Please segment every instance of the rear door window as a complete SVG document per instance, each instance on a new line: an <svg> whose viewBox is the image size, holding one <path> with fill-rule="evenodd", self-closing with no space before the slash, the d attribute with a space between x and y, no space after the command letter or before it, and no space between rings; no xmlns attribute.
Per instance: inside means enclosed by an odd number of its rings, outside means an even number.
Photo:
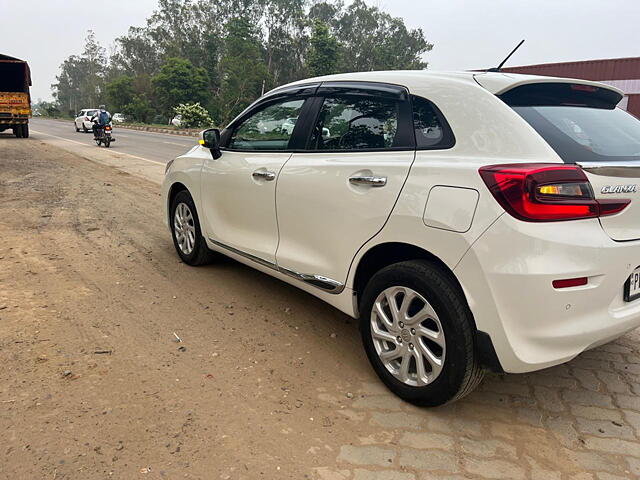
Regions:
<svg viewBox="0 0 640 480"><path fill-rule="evenodd" d="M325 97L313 134L311 145L311 150L370 150L389 149L400 146L397 141L399 132L400 102L393 99L371 96L336 95Z"/></svg>
<svg viewBox="0 0 640 480"><path fill-rule="evenodd" d="M640 120L628 113L616 107L621 98L616 91L585 85L559 84L539 84L532 88L519 87L501 97L538 132L566 163L587 162L604 162L640 160Z"/></svg>

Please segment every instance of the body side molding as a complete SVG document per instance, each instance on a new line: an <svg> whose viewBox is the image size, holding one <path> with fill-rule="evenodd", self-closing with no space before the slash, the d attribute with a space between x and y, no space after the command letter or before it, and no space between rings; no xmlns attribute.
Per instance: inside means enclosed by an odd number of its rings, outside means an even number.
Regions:
<svg viewBox="0 0 640 480"><path fill-rule="evenodd" d="M319 275L299 273L285 268L256 256L247 253L210 238L209 241L218 246L231 252L246 258L259 264L313 286L331 294L339 294L344 291L345 285L335 280Z"/></svg>

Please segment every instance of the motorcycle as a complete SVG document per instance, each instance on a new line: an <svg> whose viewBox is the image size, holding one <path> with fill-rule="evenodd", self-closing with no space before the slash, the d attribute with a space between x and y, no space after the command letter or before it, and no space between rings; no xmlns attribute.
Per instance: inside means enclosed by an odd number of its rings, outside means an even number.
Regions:
<svg viewBox="0 0 640 480"><path fill-rule="evenodd" d="M103 143L106 148L109 148L111 143L116 140L112 135L112 127L110 123L101 128L97 128L97 135L94 139L97 145L99 146Z"/></svg>

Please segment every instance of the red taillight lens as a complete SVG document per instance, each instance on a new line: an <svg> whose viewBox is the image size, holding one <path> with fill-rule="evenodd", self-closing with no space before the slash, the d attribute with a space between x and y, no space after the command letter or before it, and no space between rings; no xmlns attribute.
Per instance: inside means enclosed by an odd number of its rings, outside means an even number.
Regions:
<svg viewBox="0 0 640 480"><path fill-rule="evenodd" d="M578 166L550 164L511 164L482 167L478 172L493 195L503 208L514 217L524 221L539 222L583 219L615 214L621 211L629 204L631 200L596 200L589 182L584 172Z"/></svg>
<svg viewBox="0 0 640 480"><path fill-rule="evenodd" d="M112 128L110 126L106 126L105 129L107 131L111 131Z"/></svg>

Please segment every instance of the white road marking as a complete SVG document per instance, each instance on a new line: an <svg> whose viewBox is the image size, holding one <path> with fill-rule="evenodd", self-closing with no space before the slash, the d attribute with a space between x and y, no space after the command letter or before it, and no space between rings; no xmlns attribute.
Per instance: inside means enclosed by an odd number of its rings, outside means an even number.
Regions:
<svg viewBox="0 0 640 480"><path fill-rule="evenodd" d="M57 136L31 129L31 132L51 137L55 138L72 143L88 147L90 146L84 143L72 140ZM113 152L115 153L133 158L160 165L166 166L166 162L161 162L149 159L143 157L139 157L131 154L120 152Z"/></svg>
<svg viewBox="0 0 640 480"><path fill-rule="evenodd" d="M184 147L185 145L181 143L171 142L164 141L163 143L168 144L175 145L179 146ZM195 145L195 142L194 143Z"/></svg>

